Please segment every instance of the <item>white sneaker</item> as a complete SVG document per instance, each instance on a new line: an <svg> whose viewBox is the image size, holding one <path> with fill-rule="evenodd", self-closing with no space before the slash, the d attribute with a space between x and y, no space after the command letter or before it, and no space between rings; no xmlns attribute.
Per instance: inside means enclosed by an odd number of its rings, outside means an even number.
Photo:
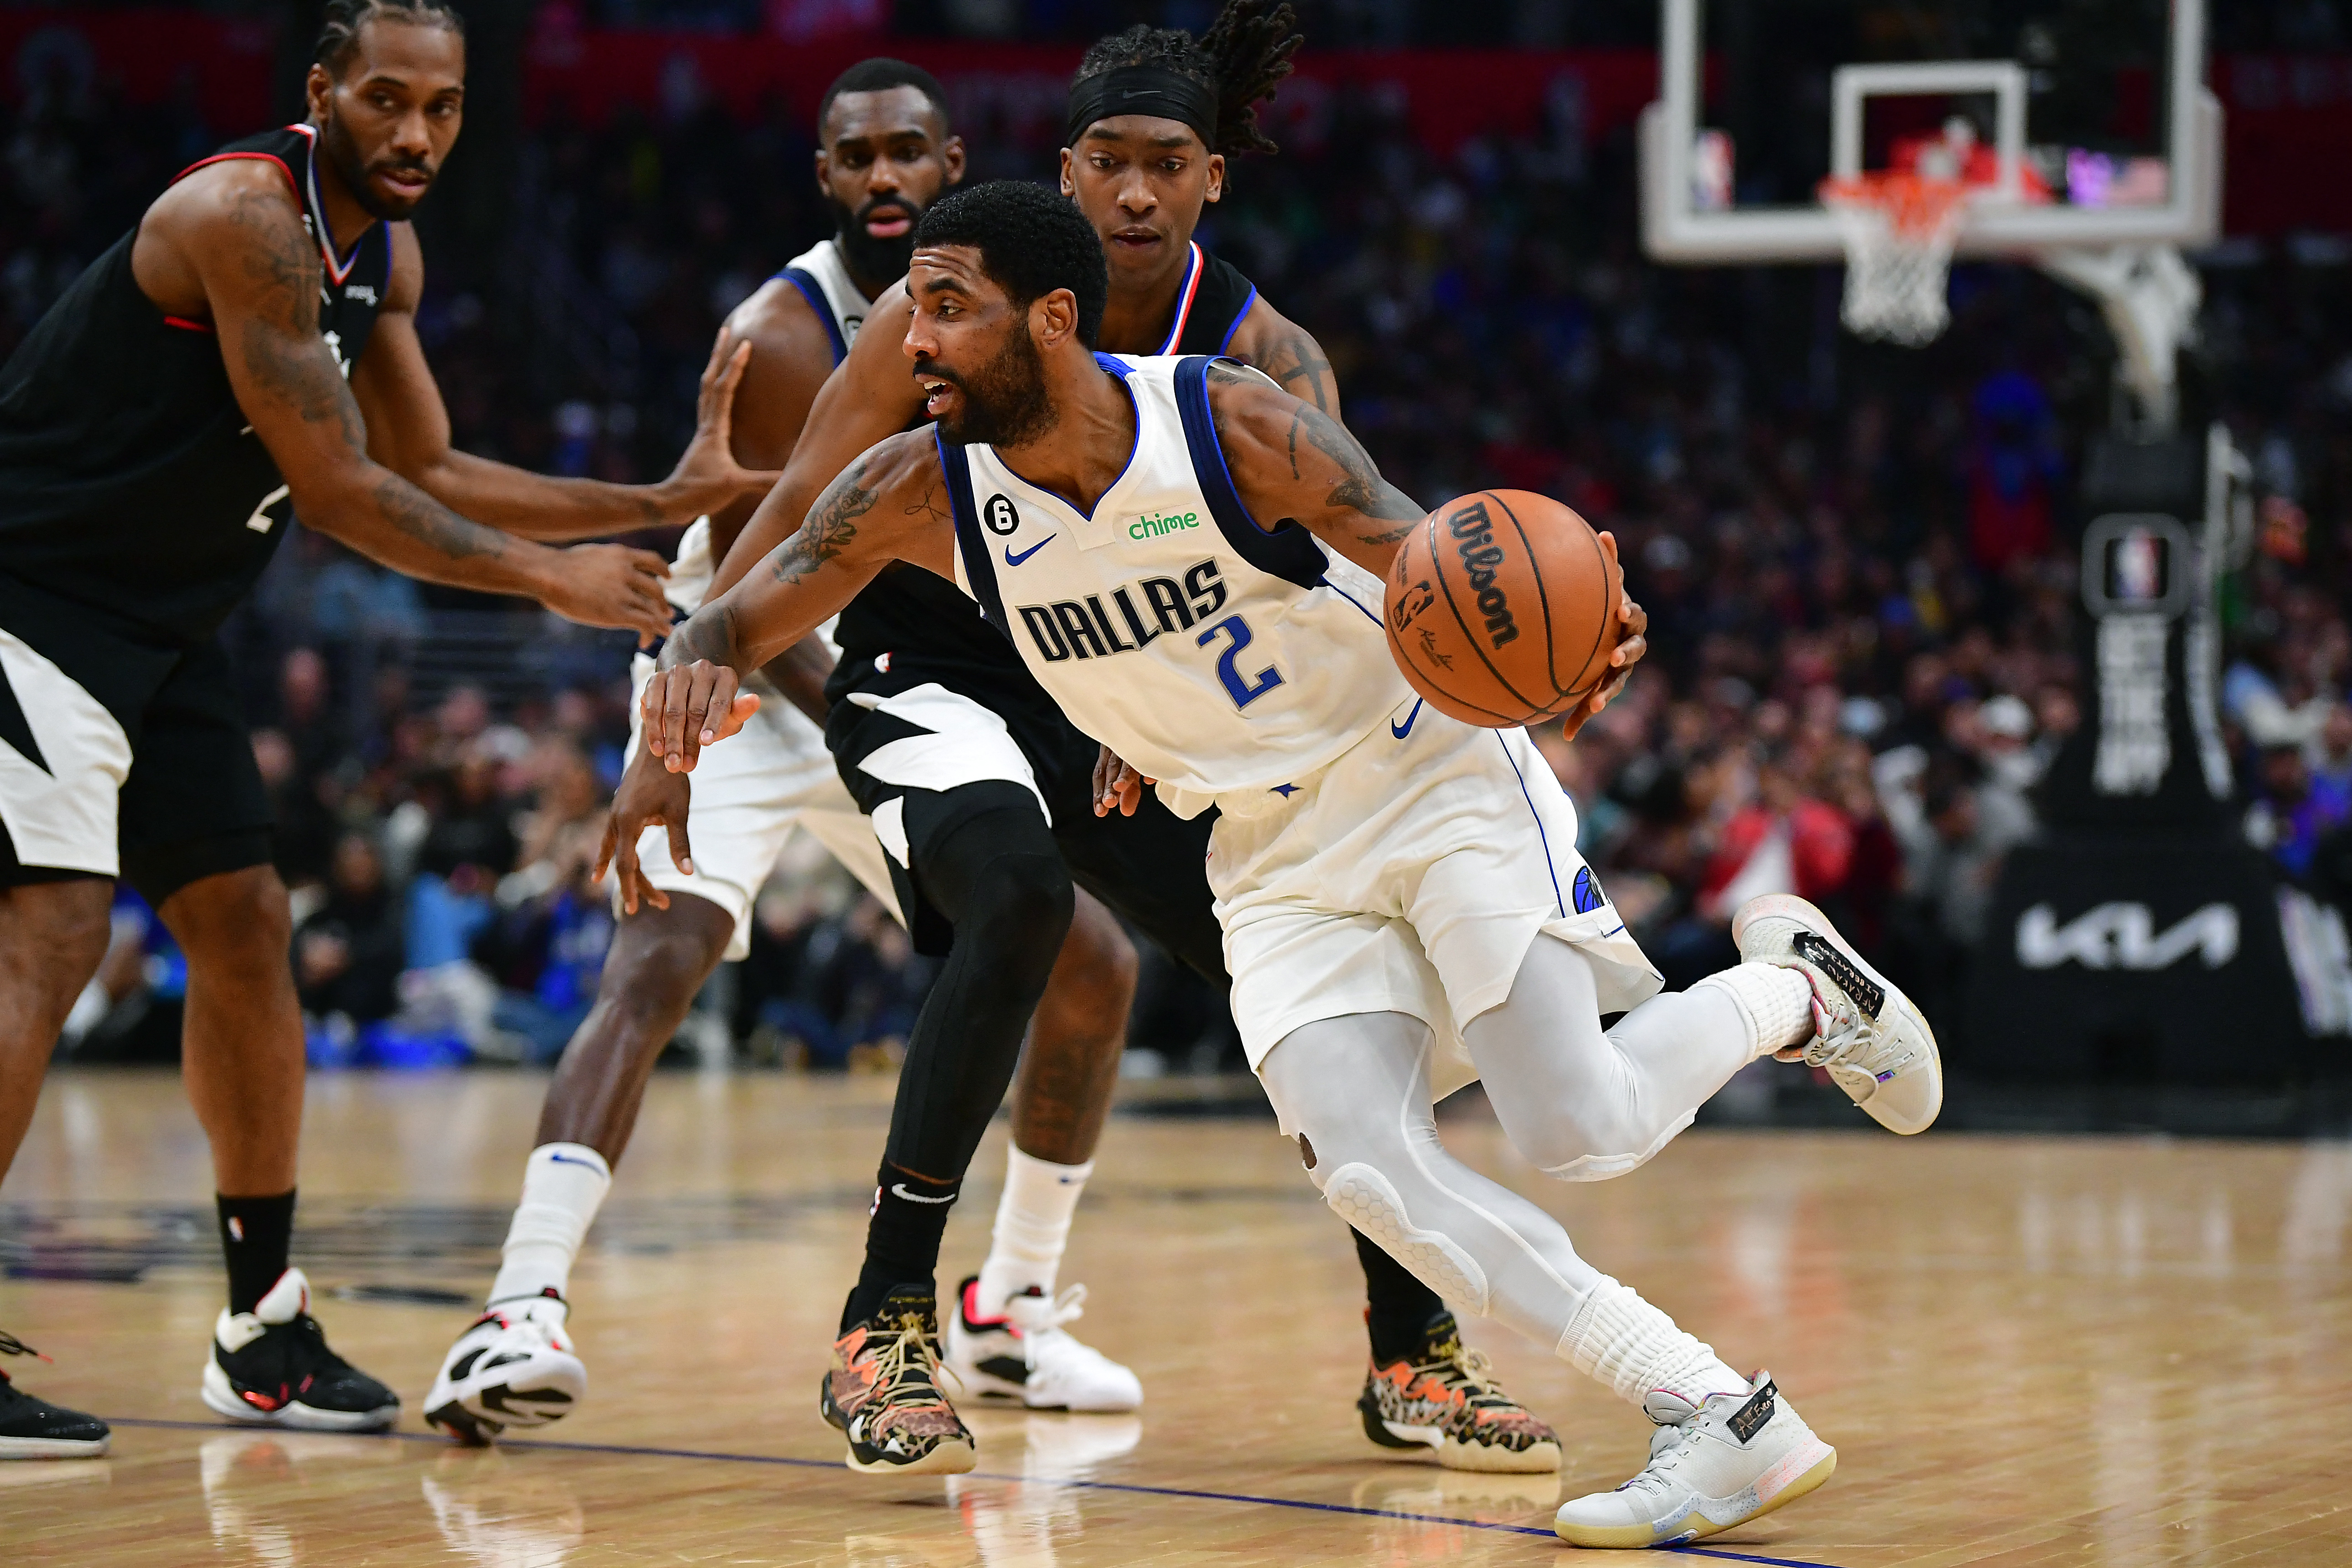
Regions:
<svg viewBox="0 0 2352 1568"><path fill-rule="evenodd" d="M1125 1413L1138 1408L1143 1397L1139 1381L1131 1371L1076 1339L1063 1326L1081 1316L1086 1287L1076 1284L1053 1300L1034 1287L1006 1302L1002 1316L982 1316L976 1276L964 1279L947 1326L944 1361L968 1392L984 1398L1017 1400L1033 1409L1066 1409L1075 1413Z"/></svg>
<svg viewBox="0 0 2352 1568"><path fill-rule="evenodd" d="M1555 1517L1555 1531L1567 1543L1586 1548L1640 1549L1676 1544L1715 1534L1766 1514L1801 1498L1831 1479L1837 1456L1778 1394L1768 1373L1759 1373L1746 1391L1714 1394L1695 1409L1678 1395L1654 1391L1643 1408L1659 1426L1652 1439L1649 1463L1636 1476L1612 1492L1592 1494L1563 1503Z"/></svg>
<svg viewBox="0 0 2352 1568"><path fill-rule="evenodd" d="M491 1303L451 1347L425 1402L425 1420L463 1443L486 1445L509 1427L530 1428L551 1424L573 1409L587 1391L587 1373L564 1329L569 1306L551 1287L538 1296Z"/></svg>
<svg viewBox="0 0 2352 1568"><path fill-rule="evenodd" d="M1813 991L1815 1037L1801 1048L1802 1061L1823 1068L1866 1113L1895 1132L1913 1135L1935 1121L1944 1099L1939 1058L1933 1033L1915 1005L1847 944L1819 909L1794 895L1766 895L1743 904L1731 926L1743 960L1790 968L1805 975Z"/></svg>

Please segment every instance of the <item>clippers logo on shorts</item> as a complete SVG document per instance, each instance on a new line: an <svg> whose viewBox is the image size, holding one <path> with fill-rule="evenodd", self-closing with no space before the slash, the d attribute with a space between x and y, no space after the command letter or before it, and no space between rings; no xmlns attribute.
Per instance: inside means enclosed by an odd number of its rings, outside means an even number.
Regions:
<svg viewBox="0 0 2352 1568"><path fill-rule="evenodd" d="M1492 647L1499 648L1519 635L1505 593L1496 584L1496 569L1505 562L1505 552L1494 542L1493 526L1484 500L1476 500L1454 511L1446 521L1450 533L1486 624Z"/></svg>
<svg viewBox="0 0 2352 1568"><path fill-rule="evenodd" d="M1019 530L1021 520L1017 509L1008 497L1000 493L991 497L982 510L982 518L984 525L991 532L999 536L1009 536Z"/></svg>
<svg viewBox="0 0 2352 1568"><path fill-rule="evenodd" d="M1749 1443L1775 1414L1777 1391L1773 1383L1768 1382L1744 1405L1727 1418L1727 1425L1742 1444Z"/></svg>
<svg viewBox="0 0 2352 1568"><path fill-rule="evenodd" d="M1799 931L1791 942L1798 955L1819 967L1874 1020L1879 1018L1885 1001L1885 989L1866 978L1844 954L1825 940L1811 931Z"/></svg>
<svg viewBox="0 0 2352 1568"><path fill-rule="evenodd" d="M1021 605L1015 608L1040 657L1051 664L1137 651L1162 635L1187 630L1213 616L1226 604L1229 595L1214 557L1192 564L1181 577L1155 576L1116 587L1106 596L1098 594L1049 604Z"/></svg>

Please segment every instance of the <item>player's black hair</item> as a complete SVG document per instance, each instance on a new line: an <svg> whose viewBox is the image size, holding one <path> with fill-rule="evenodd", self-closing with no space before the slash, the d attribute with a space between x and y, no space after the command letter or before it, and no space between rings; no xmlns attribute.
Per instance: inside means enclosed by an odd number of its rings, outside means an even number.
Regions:
<svg viewBox="0 0 2352 1568"><path fill-rule="evenodd" d="M950 191L924 211L914 230L915 247L971 246L980 251L982 272L1005 289L1014 305L1024 306L1057 289L1070 289L1076 301L1078 337L1090 349L1097 343L1108 294L1108 268L1100 238L1072 201L1039 184L1002 179Z"/></svg>
<svg viewBox="0 0 2352 1568"><path fill-rule="evenodd" d="M829 85L821 100L817 121L820 132L836 99L845 93L877 91L910 86L922 93L938 113L944 132L950 122L949 110L943 88L930 73L910 63L888 57L875 57L859 61L845 70Z"/></svg>
<svg viewBox="0 0 2352 1568"><path fill-rule="evenodd" d="M1227 154L1277 152L1279 147L1257 128L1255 104L1275 95L1278 82L1293 71L1292 57L1305 39L1289 0L1227 0L1206 34L1198 39L1183 30L1138 25L1097 41L1085 54L1074 80L1078 81L1125 67L1159 67L1213 89L1220 108L1213 152Z"/></svg>
<svg viewBox="0 0 2352 1568"><path fill-rule="evenodd" d="M384 21L436 26L465 37L464 19L450 0L327 0L321 28L313 51L313 61L339 79L357 49L360 28L369 21Z"/></svg>

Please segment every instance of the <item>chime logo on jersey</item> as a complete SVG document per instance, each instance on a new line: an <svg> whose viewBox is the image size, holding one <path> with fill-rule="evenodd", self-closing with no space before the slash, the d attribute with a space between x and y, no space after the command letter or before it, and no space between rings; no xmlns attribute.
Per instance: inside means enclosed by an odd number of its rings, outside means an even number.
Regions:
<svg viewBox="0 0 2352 1568"><path fill-rule="evenodd" d="M1000 536L1008 536L1018 531L1021 520L1015 505L1004 495L1001 493L992 496L982 510L982 521L991 532Z"/></svg>
<svg viewBox="0 0 2352 1568"><path fill-rule="evenodd" d="M1480 612L1485 616L1491 647L1497 648L1517 638L1518 632L1503 590L1496 585L1495 569L1505 562L1505 553L1494 542L1492 524L1484 500L1475 500L1454 512L1447 521Z"/></svg>
<svg viewBox="0 0 2352 1568"><path fill-rule="evenodd" d="M1141 514L1127 530L1130 538L1138 541L1163 536L1173 532L1199 528L1200 515L1192 510L1178 514L1158 513Z"/></svg>
<svg viewBox="0 0 2352 1568"><path fill-rule="evenodd" d="M1047 662L1102 658L1139 649L1162 635L1187 630L1215 614L1227 602L1228 591L1213 557L1190 566L1181 577L1155 576L1117 587L1107 595L1090 594L1083 598L1015 607L1041 658Z"/></svg>

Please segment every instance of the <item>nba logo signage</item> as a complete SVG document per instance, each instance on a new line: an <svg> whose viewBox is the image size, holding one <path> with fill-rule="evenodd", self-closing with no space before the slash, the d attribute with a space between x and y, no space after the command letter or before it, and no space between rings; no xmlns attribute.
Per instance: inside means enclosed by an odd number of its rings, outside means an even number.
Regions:
<svg viewBox="0 0 2352 1568"><path fill-rule="evenodd" d="M2187 529L2174 517L2154 512L2102 515L2086 528L2082 557L2084 601L2095 624L2098 736L2091 782L2102 796L2150 795L2159 788L2175 758L2168 710L2172 694L2168 656L2172 625L2189 606L2191 595L2190 542Z"/></svg>

